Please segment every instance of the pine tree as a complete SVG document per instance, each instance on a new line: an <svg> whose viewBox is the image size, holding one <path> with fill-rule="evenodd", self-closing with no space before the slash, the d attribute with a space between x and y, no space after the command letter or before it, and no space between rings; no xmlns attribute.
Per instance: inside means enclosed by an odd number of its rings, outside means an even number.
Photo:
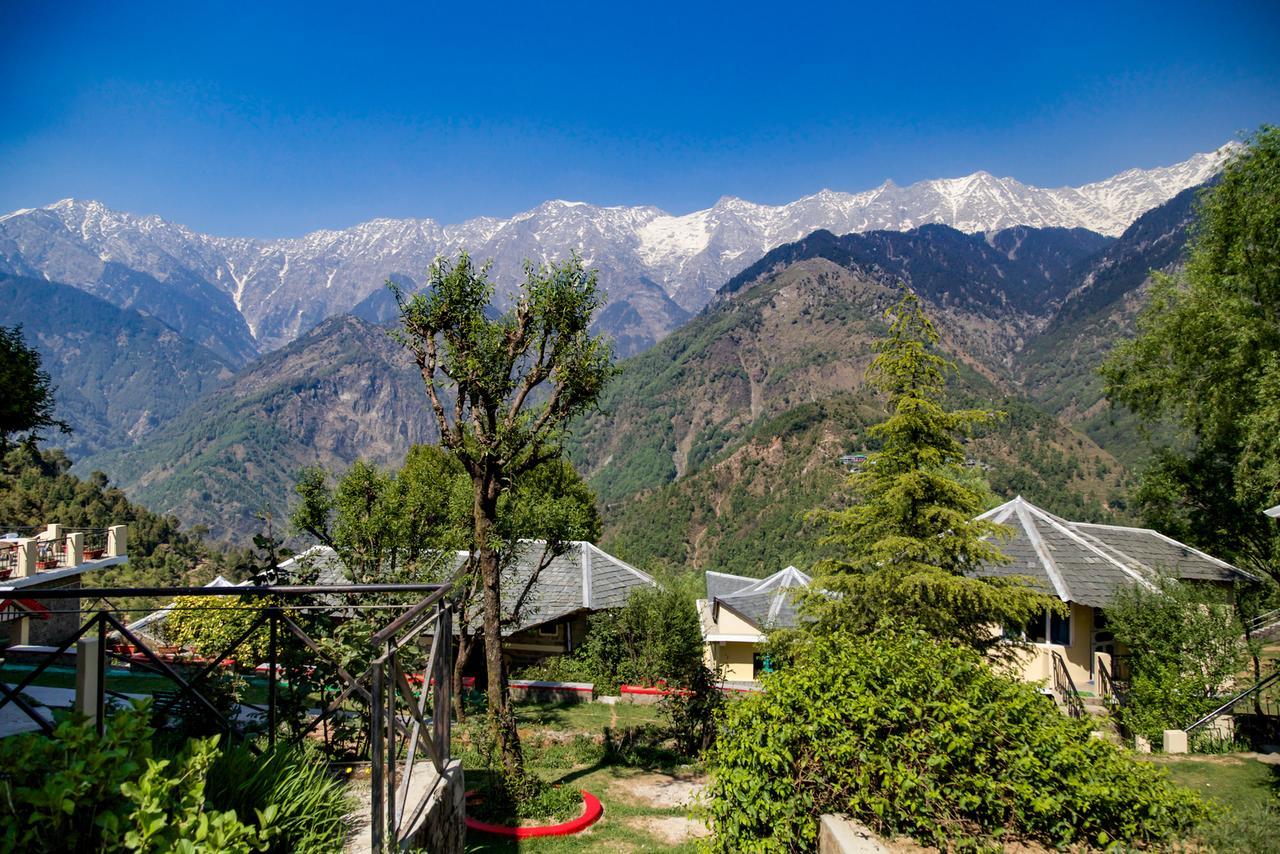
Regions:
<svg viewBox="0 0 1280 854"><path fill-rule="evenodd" d="M13 437L24 434L33 445L39 439L41 430L53 428L69 434L70 428L66 422L54 417L54 389L49 375L42 367L42 360L38 351L24 342L21 325L10 328L0 326L0 457L8 450Z"/></svg>
<svg viewBox="0 0 1280 854"><path fill-rule="evenodd" d="M821 629L840 627L868 631L883 619L915 621L934 633L984 648L993 640L992 626L1024 624L1056 603L1020 579L970 578L965 571L980 565L1006 562L993 538L1005 533L1000 525L974 518L984 510L990 488L964 467L965 455L961 437L1000 418L1002 413L983 410L947 410L941 401L947 375L955 366L933 350L939 337L915 295L909 292L887 314L890 335L876 344L877 355L867 370L867 384L888 396L889 417L869 431L882 445L849 480L855 503L844 511L816 511L814 517L830 526L824 542L844 549L843 557L818 564L815 585L806 605Z"/></svg>

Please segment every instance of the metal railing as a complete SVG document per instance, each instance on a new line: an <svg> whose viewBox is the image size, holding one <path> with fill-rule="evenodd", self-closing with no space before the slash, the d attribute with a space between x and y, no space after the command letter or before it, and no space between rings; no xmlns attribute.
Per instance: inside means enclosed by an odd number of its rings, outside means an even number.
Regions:
<svg viewBox="0 0 1280 854"><path fill-rule="evenodd" d="M171 681L177 691L154 693L153 720L165 720L176 712L194 715L258 752L246 727L217 708L202 691L248 640L267 629L266 705L238 702L265 717L267 744L274 746L281 728L280 687L321 669L332 675L318 691L323 707L316 713L306 711L285 743L295 744L325 726L324 743L330 750L329 725L349 720L351 703L367 709L372 791L370 832L373 852L399 845L416 826L450 762L453 605L446 599L449 585L360 585L146 588L93 588L41 590L41 599L132 597L272 597L245 629L213 659L179 661L152 649L110 610L94 611L73 636L41 653L33 669L13 687L0 680L0 709L12 702L49 735L55 727L30 704L22 693L83 638L96 636L95 660L77 665L95 669L97 690L92 700L98 732L105 731L108 695L121 696L107 689L108 664L116 661ZM428 593L372 636L369 666L354 676L300 625L289 600L301 597L359 596L380 593ZM414 794L410 786L415 775L425 773L419 760L428 760L436 773L435 783ZM413 666L420 657L419 638L432 637L422 669ZM299 666L297 657L282 662L282 653L301 650L309 663ZM317 610L332 612L335 606L312 605Z"/></svg>
<svg viewBox="0 0 1280 854"><path fill-rule="evenodd" d="M0 580L7 579L17 574L19 564L19 544L12 541L0 542Z"/></svg>
<svg viewBox="0 0 1280 854"><path fill-rule="evenodd" d="M397 848L415 828L435 789L445 781L450 756L452 660L452 608L444 599L443 589L400 616L370 640L380 654L371 665L371 747L371 842L373 851L382 851L389 841ZM416 680L421 689L417 695L403 666L402 650L426 633L432 636L426 663ZM423 758L428 759L436 772L434 783L419 794L413 804L408 804L413 776Z"/></svg>
<svg viewBox="0 0 1280 854"><path fill-rule="evenodd" d="M1243 701L1253 700L1254 713L1271 716L1280 715L1280 700L1272 701L1264 699L1263 692L1273 686L1280 686L1280 671L1278 671L1238 693L1219 706L1186 727L1185 731L1190 733L1211 722L1222 715L1229 713L1235 714L1235 707Z"/></svg>
<svg viewBox="0 0 1280 854"><path fill-rule="evenodd" d="M1085 716L1086 712L1083 703L1071 677L1065 661L1061 655L1055 650L1050 650L1052 665L1052 686L1054 695L1065 708L1070 717L1079 719Z"/></svg>
<svg viewBox="0 0 1280 854"><path fill-rule="evenodd" d="M1261 614L1253 618L1246 623L1246 635L1251 636L1257 633L1274 628L1280 628L1280 609L1274 610Z"/></svg>
<svg viewBox="0 0 1280 854"><path fill-rule="evenodd" d="M78 529L74 532L84 533L83 556L85 560L95 560L107 556L109 529Z"/></svg>
<svg viewBox="0 0 1280 854"><path fill-rule="evenodd" d="M37 560L36 569L41 571L71 567L72 561L69 552L69 537L64 535L55 539L40 539L36 541Z"/></svg>
<svg viewBox="0 0 1280 854"><path fill-rule="evenodd" d="M1113 706L1121 705L1121 696L1116 687L1115 681L1105 661L1098 656L1095 660L1098 676L1097 683L1099 695L1108 705Z"/></svg>

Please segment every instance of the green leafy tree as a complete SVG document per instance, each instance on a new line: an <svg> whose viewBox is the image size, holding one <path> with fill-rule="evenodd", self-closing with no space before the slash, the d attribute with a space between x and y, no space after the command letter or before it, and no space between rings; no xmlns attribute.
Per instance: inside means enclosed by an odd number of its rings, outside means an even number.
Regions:
<svg viewBox="0 0 1280 854"><path fill-rule="evenodd" d="M472 481L451 454L436 446L413 446L399 472L387 473L360 461L331 489L327 474L319 469L305 471L297 489L302 499L294 514L295 528L332 547L355 579L441 581L452 575L456 586L457 624L457 656L453 674L454 713L460 721L466 718L462 687L463 672L477 646L477 613L482 609L474 554L458 567L455 555L468 549L473 528ZM500 499L499 520L493 540L502 574L510 581L518 565L533 567L531 572L521 574L502 617L504 626L518 622L525 603L543 570L575 540L598 540L602 528L593 493L570 463L556 458L524 473Z"/></svg>
<svg viewBox="0 0 1280 854"><path fill-rule="evenodd" d="M301 500L292 517L295 528L336 551L353 583L439 580L449 567L446 559L466 542L461 530L468 514L467 495L458 485L463 470L447 455L432 446L414 446L398 472L387 472L364 460L357 460L331 489L328 474L323 468L305 469L296 488Z"/></svg>
<svg viewBox="0 0 1280 854"><path fill-rule="evenodd" d="M1143 475L1137 503L1149 523L1247 568L1257 569L1280 581L1275 523L1263 517L1260 510L1280 501L1280 128L1264 125L1229 162L1219 181L1202 195L1185 270L1174 276L1155 275L1148 305L1139 318L1137 338L1116 347L1102 368L1107 396L1113 403L1127 406L1151 424L1171 422L1180 429L1180 442L1159 450Z"/></svg>
<svg viewBox="0 0 1280 854"><path fill-rule="evenodd" d="M511 709L502 646L501 498L522 475L563 455L563 433L571 420L591 409L614 371L610 343L590 331L591 323L603 300L594 272L587 272L578 258L547 267L526 266L526 276L511 308L499 314L491 304L494 288L484 268L476 268L465 253L455 262L440 258L431 269L428 291L408 297L396 290L402 327L400 340L412 352L428 392L442 444L459 462L472 482L472 527L469 545L480 587L490 729L505 773L515 784L524 781L523 759L514 713Z"/></svg>
<svg viewBox="0 0 1280 854"><path fill-rule="evenodd" d="M26 433L33 442L38 439L41 430L54 428L64 432L71 432L67 423L54 417L54 388L47 372L42 369L40 353L24 343L21 327L0 327L0 456L6 452L13 437Z"/></svg>
<svg viewBox="0 0 1280 854"><path fill-rule="evenodd" d="M984 510L989 489L963 468L965 453L960 437L979 426L992 423L1001 414L982 410L947 410L941 401L947 374L955 366L933 351L939 336L914 294L908 293L888 312L889 336L876 343L877 355L867 370L867 384L888 396L889 418L867 432L881 446L849 480L855 502L846 509L812 514L830 527L824 542L840 549L842 557L821 562L805 607L823 629L838 627L867 630L888 613L901 620L913 620L933 632L981 647L993 643L992 625L1021 625L1059 603L1016 578L970 578L964 573L979 565L1006 562L993 538L1004 532L1000 525L974 518Z"/></svg>
<svg viewBox="0 0 1280 854"><path fill-rule="evenodd" d="M1247 661L1248 653L1241 623L1225 594L1210 587L1188 583L1165 577L1160 579L1155 590L1136 585L1118 589L1115 602L1107 610L1108 625L1117 640L1130 650L1131 684L1124 703L1117 712L1126 729L1158 741L1165 729L1182 729L1217 705L1221 696L1231 688Z"/></svg>

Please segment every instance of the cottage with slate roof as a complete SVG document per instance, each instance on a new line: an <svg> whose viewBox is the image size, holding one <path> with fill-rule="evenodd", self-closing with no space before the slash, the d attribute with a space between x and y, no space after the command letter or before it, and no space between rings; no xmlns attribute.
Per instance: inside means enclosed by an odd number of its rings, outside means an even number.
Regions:
<svg viewBox="0 0 1280 854"><path fill-rule="evenodd" d="M979 577L1027 576L1070 607L1067 617L1046 613L1042 621L1026 629L1026 639L1034 644L1034 652L1024 661L1024 679L1048 686L1052 683L1056 656L1078 690L1096 692L1099 667L1114 675L1116 643L1107 628L1105 610L1121 587L1136 585L1152 588L1159 574L1171 575L1183 581L1229 587L1240 581L1251 582L1258 579L1229 564L1150 529L1067 521L1035 506L1019 496L979 516L1012 529L1012 537L998 545L1011 562L1001 565L986 565L971 573Z"/></svg>
<svg viewBox="0 0 1280 854"><path fill-rule="evenodd" d="M795 627L798 617L798 592L811 584L811 578L792 565L764 579L758 579L710 571L706 572L707 598L697 602L707 666L720 671L726 682L748 682L757 680L766 667L760 648L768 629Z"/></svg>
<svg viewBox="0 0 1280 854"><path fill-rule="evenodd" d="M515 566L503 575L503 614L511 622L503 628L504 648L509 664L533 663L550 655L564 654L580 646L586 636L588 615L602 610L624 606L633 589L657 586L653 578L586 541L569 542L562 553L550 559L530 587L530 579L544 559L546 542L527 541ZM316 546L277 566L280 583L287 583L300 574L315 576L314 584L348 584L347 571L335 552L326 546ZM458 552L453 567L468 559L468 552ZM527 586L529 591L517 609L517 602ZM482 661L479 651L470 660Z"/></svg>

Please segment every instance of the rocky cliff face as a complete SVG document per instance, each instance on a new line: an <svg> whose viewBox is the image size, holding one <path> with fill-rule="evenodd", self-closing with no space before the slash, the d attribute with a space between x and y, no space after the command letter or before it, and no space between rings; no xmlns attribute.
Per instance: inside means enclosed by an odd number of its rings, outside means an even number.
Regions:
<svg viewBox="0 0 1280 854"><path fill-rule="evenodd" d="M265 527L261 517L270 513L278 529L286 517L299 471L305 466L320 465L338 473L359 457L384 466L398 465L411 445L437 439L421 378L401 347L389 338L386 329L347 315L325 322L294 343L266 357L211 394L200 399L135 447L96 455L78 463L77 471L103 470L145 505L178 515L185 523L205 525L215 537L241 537Z"/></svg>

